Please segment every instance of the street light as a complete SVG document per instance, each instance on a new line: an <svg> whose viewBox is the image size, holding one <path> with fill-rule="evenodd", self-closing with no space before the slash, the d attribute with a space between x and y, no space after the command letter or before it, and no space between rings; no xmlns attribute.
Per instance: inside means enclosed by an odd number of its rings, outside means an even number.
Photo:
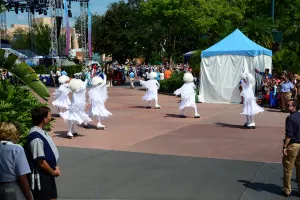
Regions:
<svg viewBox="0 0 300 200"><path fill-rule="evenodd" d="M275 12L275 0L272 0L271 13L273 21L274 23L274 20L275 16L274 18Z"/></svg>

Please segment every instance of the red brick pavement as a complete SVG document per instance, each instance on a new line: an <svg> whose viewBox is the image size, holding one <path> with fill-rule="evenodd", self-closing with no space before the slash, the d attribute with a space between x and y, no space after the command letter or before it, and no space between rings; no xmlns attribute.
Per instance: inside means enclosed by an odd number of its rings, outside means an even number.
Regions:
<svg viewBox="0 0 300 200"><path fill-rule="evenodd" d="M149 153L201 157L256 161L280 162L281 158L281 153L282 141L284 134L284 123L286 114L278 112L273 110L257 115L256 120L257 129L253 130L245 130L240 127L244 122L244 118L239 114L241 110L241 105L211 104L197 104L198 110L201 115L201 119L194 119L192 110L188 111L189 118L183 119L178 118L178 103L180 99L173 96L163 95L159 95L159 103L162 107L162 110L148 109L144 109L145 103L140 99L145 92L137 89L133 90L127 88L115 87L109 89L109 98L106 104L107 109L113 113L113 117L103 122L108 128L103 131L99 131L93 128L87 129L76 127L80 135L72 140L65 138L67 126L61 118L57 118L52 133L56 144L60 146L114 150ZM92 121L92 125L96 126L96 121ZM51 105L54 114L56 111ZM50 89L51 94L54 89ZM48 102L51 103L52 99Z"/></svg>

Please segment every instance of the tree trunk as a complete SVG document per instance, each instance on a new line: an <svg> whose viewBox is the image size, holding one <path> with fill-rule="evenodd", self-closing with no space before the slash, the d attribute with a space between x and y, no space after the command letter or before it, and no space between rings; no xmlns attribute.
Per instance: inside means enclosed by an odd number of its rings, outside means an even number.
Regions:
<svg viewBox="0 0 300 200"><path fill-rule="evenodd" d="M169 60L170 64L169 62L170 66L170 69L173 70L174 61L173 60L173 55L171 53Z"/></svg>

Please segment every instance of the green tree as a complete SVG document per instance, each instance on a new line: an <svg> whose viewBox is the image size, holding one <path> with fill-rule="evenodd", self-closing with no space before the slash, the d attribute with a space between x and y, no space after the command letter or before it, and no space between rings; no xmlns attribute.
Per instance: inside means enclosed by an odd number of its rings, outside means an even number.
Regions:
<svg viewBox="0 0 300 200"><path fill-rule="evenodd" d="M40 24L38 25L37 25L35 30L36 38L36 53L40 55L48 55L51 46L51 42L50 33L51 33L50 26L46 24Z"/></svg>
<svg viewBox="0 0 300 200"><path fill-rule="evenodd" d="M29 35L28 31L27 31L23 29L19 28L15 30L11 39L12 44L12 48L15 49L20 50L24 50L29 49L30 45Z"/></svg>

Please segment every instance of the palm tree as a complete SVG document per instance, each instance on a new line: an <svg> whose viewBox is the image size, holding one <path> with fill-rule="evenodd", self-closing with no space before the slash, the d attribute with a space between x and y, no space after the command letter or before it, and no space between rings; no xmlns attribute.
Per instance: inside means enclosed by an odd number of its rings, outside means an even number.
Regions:
<svg viewBox="0 0 300 200"><path fill-rule="evenodd" d="M8 56L5 56L9 53L2 49L0 49L0 68L5 69L16 77L26 85L39 96L43 99L47 101L50 96L49 92L48 91L44 84L40 81L38 76L32 68L28 66L25 62L21 62L19 61L17 56L13 54L9 54Z"/></svg>

